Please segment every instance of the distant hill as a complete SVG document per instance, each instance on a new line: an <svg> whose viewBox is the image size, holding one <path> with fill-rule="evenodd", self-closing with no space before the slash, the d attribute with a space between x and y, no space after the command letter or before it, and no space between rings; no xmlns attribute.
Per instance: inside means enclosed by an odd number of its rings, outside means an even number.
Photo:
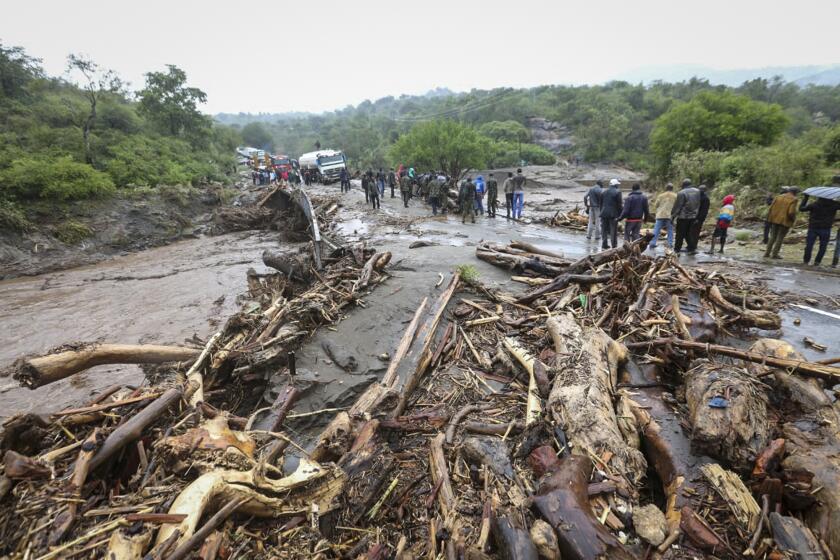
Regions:
<svg viewBox="0 0 840 560"><path fill-rule="evenodd" d="M784 66L727 70L720 70L699 65L681 65L644 67L624 73L615 79L632 83L641 82L647 84L657 81L672 83L685 81L695 77L708 80L711 84L737 87L747 81L759 78L769 79L775 76L781 76L784 81L793 82L802 87L809 84L834 86L840 84L840 65Z"/></svg>

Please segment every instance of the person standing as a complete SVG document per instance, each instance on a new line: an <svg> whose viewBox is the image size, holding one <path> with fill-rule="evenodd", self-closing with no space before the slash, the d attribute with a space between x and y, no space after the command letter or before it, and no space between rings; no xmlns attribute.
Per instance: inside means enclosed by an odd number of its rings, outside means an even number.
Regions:
<svg viewBox="0 0 840 560"><path fill-rule="evenodd" d="M391 198L395 198L395 187L397 183L396 175L395 174L393 166L388 173L388 183L390 190Z"/></svg>
<svg viewBox="0 0 840 560"><path fill-rule="evenodd" d="M771 257L778 260L782 258L779 254L783 240L795 221L797 210L797 195L800 190L796 187L789 187L784 193L775 197L768 212L768 220L771 225L769 240L764 254L764 258Z"/></svg>
<svg viewBox="0 0 840 560"><path fill-rule="evenodd" d="M378 189L381 196L384 196L385 186L385 174L380 167L376 175Z"/></svg>
<svg viewBox="0 0 840 560"><path fill-rule="evenodd" d="M437 215L437 211L440 203L439 203L442 186L440 182L437 177L433 176L432 177L429 184L429 202L432 208L433 215Z"/></svg>
<svg viewBox="0 0 840 560"><path fill-rule="evenodd" d="M375 181L373 176L369 174L368 179L368 197L373 209L381 208L380 201L380 186L377 181Z"/></svg>
<svg viewBox="0 0 840 560"><path fill-rule="evenodd" d="M405 209L408 208L408 202L410 197L411 191L411 180L408 176L405 170L403 170L399 179L400 189L401 194Z"/></svg>
<svg viewBox="0 0 840 560"><path fill-rule="evenodd" d="M487 182L487 216L490 217L495 218L497 209L498 186L493 173L490 173Z"/></svg>
<svg viewBox="0 0 840 560"><path fill-rule="evenodd" d="M476 189L471 177L467 177L467 179L462 181L459 192L459 198L462 217L462 223L466 223L467 216L469 215L472 223L475 223L475 207Z"/></svg>
<svg viewBox="0 0 840 560"><path fill-rule="evenodd" d="M513 182L513 173L508 171L508 176L503 184L503 190L505 195L506 201L506 218L510 220L513 208L514 187Z"/></svg>
<svg viewBox="0 0 840 560"><path fill-rule="evenodd" d="M674 251L678 253L681 251L684 241L690 246L691 227L697 216L700 204L700 190L693 186L690 179L687 178L683 180L681 190L677 195L671 213L671 218L675 223L675 236Z"/></svg>
<svg viewBox="0 0 840 560"><path fill-rule="evenodd" d="M715 246L715 240L720 238L720 253L724 253L725 244L727 236L727 231L731 224L734 217L735 208L734 205L735 196L730 194L724 197L722 207L718 216L715 229L712 236L711 245L709 253L713 255Z"/></svg>
<svg viewBox="0 0 840 560"><path fill-rule="evenodd" d="M588 217L587 232L586 236L588 240L592 240L593 233L597 242L601 237L600 230L600 214L603 196L603 181L597 180L594 186L591 187L584 196L584 203Z"/></svg>
<svg viewBox="0 0 840 560"><path fill-rule="evenodd" d="M361 184L362 189L365 195L365 199L366 203L370 203L369 189L370 191L369 184L369 178L366 172L365 174L362 175Z"/></svg>
<svg viewBox="0 0 840 560"><path fill-rule="evenodd" d="M818 198L813 202L808 204L809 195L805 194L798 210L809 213L809 218L803 262L806 266L810 264L813 248L817 240L819 240L819 248L814 260L814 265L819 266L827 250L831 236L833 225L837 212L840 207L840 202L823 198Z"/></svg>
<svg viewBox="0 0 840 560"><path fill-rule="evenodd" d="M522 169L519 168L516 175L513 179L513 195L514 219L521 219L522 212L524 205L524 186L526 182L526 178L522 173Z"/></svg>
<svg viewBox="0 0 840 560"><path fill-rule="evenodd" d="M484 210L483 200L485 192L485 185L484 181L483 176L478 176L474 184L475 186L475 210L477 215L483 216Z"/></svg>
<svg viewBox="0 0 840 560"><path fill-rule="evenodd" d="M707 218L710 207L710 199L706 193L707 189L706 184L701 184L698 188L700 195L700 202L697 215L690 229L690 235L688 239L688 251L690 255L696 253L703 224Z"/></svg>
<svg viewBox="0 0 840 560"><path fill-rule="evenodd" d="M622 210L622 195L619 189L620 181L614 178L610 180L609 186L604 192L602 196L602 203L600 216L601 222L602 249L608 249L610 244L612 248L617 248L617 222Z"/></svg>
<svg viewBox="0 0 840 560"><path fill-rule="evenodd" d="M653 237L647 248L652 251L655 250L661 230L666 227L666 242L668 249L673 247L674 229L671 214L677 195L673 190L673 183L667 183L664 192L660 193L655 199L656 209Z"/></svg>
<svg viewBox="0 0 840 560"><path fill-rule="evenodd" d="M635 241L641 237L640 233L641 227L643 221L648 221L650 217L648 199L640 190L640 184L634 183L631 192L624 202L623 209L617 221L625 219L624 238L625 242L631 242Z"/></svg>
<svg viewBox="0 0 840 560"><path fill-rule="evenodd" d="M763 236L763 244L767 245L769 241L769 233L772 226L766 216L764 221ZM765 204L768 208L769 213L769 206L771 206L774 198L772 194L767 194L765 200ZM786 188L782 188L782 193L786 192Z"/></svg>

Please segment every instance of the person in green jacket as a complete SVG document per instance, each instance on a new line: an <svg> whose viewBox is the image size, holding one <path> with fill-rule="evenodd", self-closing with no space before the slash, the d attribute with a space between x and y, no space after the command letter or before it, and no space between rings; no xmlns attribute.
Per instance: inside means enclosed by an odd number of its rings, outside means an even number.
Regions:
<svg viewBox="0 0 840 560"><path fill-rule="evenodd" d="M400 186L400 190L404 205L405 208L408 208L408 202L411 195L411 179L407 176L406 171L402 171L399 182Z"/></svg>
<svg viewBox="0 0 840 560"><path fill-rule="evenodd" d="M514 189L513 176L513 172L508 172L508 176L503 184L503 188L506 200L506 209L507 215L505 216L509 219L511 216L511 212L513 208Z"/></svg>
<svg viewBox="0 0 840 560"><path fill-rule="evenodd" d="M493 173L490 173L486 184L487 194L487 215L490 217L495 218L497 209L498 199L498 185Z"/></svg>
<svg viewBox="0 0 840 560"><path fill-rule="evenodd" d="M476 210L475 209L475 197L476 189L471 177L467 177L467 179L462 182L459 191L459 199L462 218L462 223L466 223L467 216L470 216L472 223L475 223Z"/></svg>
<svg viewBox="0 0 840 560"><path fill-rule="evenodd" d="M428 193L429 202L432 208L433 215L437 215L440 204L441 184L439 178L433 176L429 183L429 195Z"/></svg>

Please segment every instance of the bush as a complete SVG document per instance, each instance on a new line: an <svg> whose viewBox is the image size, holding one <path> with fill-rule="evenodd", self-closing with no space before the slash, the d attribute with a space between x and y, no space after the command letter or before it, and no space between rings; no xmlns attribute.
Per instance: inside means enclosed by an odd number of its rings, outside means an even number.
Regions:
<svg viewBox="0 0 840 560"><path fill-rule="evenodd" d="M206 180L219 180L223 177L218 168L208 161L203 161L186 141L162 137L132 136L124 139L108 148L109 158L105 164L105 169L118 186L194 185Z"/></svg>
<svg viewBox="0 0 840 560"><path fill-rule="evenodd" d="M520 147L517 143L505 142L495 142L493 146L494 154L490 161L491 167L510 167L520 165ZM538 165L553 165L556 161L556 156L551 152L537 145L531 144L521 144L521 160L524 160L527 164Z"/></svg>
<svg viewBox="0 0 840 560"><path fill-rule="evenodd" d="M84 240L93 236L94 232L88 225L72 220L68 220L55 227L54 233L55 237L64 243L70 245L76 244Z"/></svg>
<svg viewBox="0 0 840 560"><path fill-rule="evenodd" d="M41 157L27 157L14 160L8 168L0 172L0 183L7 198L16 198L21 200L38 198L65 201L89 198L113 194L115 188L113 182L108 175L96 170L89 165L77 162L67 156L49 159Z"/></svg>
<svg viewBox="0 0 840 560"><path fill-rule="evenodd" d="M31 230L31 224L24 213L18 205L8 200L0 200L0 229L7 229L18 232L25 232Z"/></svg>
<svg viewBox="0 0 840 560"><path fill-rule="evenodd" d="M698 150L694 152L676 154L673 159L671 178L678 182L684 178L690 178L696 184L700 184L704 183L710 186L713 186L720 181L722 164L727 155L725 152Z"/></svg>

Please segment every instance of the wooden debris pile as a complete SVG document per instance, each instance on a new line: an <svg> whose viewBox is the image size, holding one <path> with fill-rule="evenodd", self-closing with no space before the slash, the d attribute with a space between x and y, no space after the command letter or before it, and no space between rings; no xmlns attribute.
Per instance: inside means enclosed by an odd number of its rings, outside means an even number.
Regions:
<svg viewBox="0 0 840 560"><path fill-rule="evenodd" d="M579 231L585 231L587 228L589 218L585 212L577 207L567 212L557 211L551 218L545 221L550 225L556 227L562 227Z"/></svg>

